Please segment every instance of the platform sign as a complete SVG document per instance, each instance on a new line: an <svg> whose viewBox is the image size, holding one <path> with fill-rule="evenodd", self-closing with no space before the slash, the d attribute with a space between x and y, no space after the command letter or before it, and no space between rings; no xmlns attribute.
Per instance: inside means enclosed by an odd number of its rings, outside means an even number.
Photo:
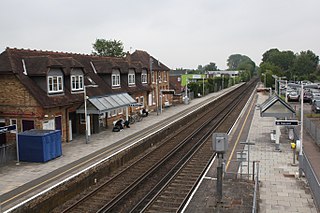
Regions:
<svg viewBox="0 0 320 213"><path fill-rule="evenodd" d="M300 121L296 120L276 120L275 123L275 125L280 126L296 126L300 125Z"/></svg>

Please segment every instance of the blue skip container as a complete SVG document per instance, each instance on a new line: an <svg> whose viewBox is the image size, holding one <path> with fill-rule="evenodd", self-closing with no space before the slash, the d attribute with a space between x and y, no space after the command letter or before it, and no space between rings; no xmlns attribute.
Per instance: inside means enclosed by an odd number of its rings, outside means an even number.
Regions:
<svg viewBox="0 0 320 213"><path fill-rule="evenodd" d="M19 157L20 161L35 162L46 162L62 155L61 138L61 130L27 130L29 131L22 132L18 134Z"/></svg>

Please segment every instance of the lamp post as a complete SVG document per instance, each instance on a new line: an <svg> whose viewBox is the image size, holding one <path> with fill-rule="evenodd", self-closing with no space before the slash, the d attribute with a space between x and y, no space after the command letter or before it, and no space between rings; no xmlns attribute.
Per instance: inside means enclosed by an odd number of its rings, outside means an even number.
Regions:
<svg viewBox="0 0 320 213"><path fill-rule="evenodd" d="M99 86L97 85L84 85L84 103L85 119L85 123L86 131L85 129L86 139L86 144L90 143L89 142L88 127L87 109L87 99L86 90L87 86L88 88L90 87L95 88Z"/></svg>
<svg viewBox="0 0 320 213"><path fill-rule="evenodd" d="M202 96L204 96L204 74L202 79L203 81L203 87L202 90L203 88L203 92Z"/></svg>

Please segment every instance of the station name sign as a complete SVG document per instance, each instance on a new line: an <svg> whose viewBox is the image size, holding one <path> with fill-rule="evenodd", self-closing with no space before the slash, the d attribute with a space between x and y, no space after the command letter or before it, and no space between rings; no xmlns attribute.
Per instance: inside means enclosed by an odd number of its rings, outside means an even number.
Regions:
<svg viewBox="0 0 320 213"><path fill-rule="evenodd" d="M280 126L296 126L300 125L300 121L296 120L276 120L275 123L275 125Z"/></svg>

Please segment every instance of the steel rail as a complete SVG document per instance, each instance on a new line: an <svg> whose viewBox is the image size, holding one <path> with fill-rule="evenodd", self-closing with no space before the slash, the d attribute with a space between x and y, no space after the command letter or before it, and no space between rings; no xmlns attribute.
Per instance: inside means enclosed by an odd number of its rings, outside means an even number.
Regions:
<svg viewBox="0 0 320 213"><path fill-rule="evenodd" d="M198 146L200 147L184 162L182 166L179 166L179 169L176 169L176 171L174 175L169 174L147 195L129 212L142 212L147 211L147 210L158 198L161 194L178 175L180 173L186 168L188 164L194 157L200 149L202 147ZM184 198L181 204L177 210L177 212L180 212L188 199L188 198L194 189L200 179L200 178L206 170L209 165L209 164L214 157L216 153L212 153L212 154L207 160L207 164L203 167L201 172L189 191ZM216 131L222 122L224 122L233 111L238 105L241 101L245 94L242 93L237 99L237 101L232 102L232 106L225 111L227 111L220 120L218 125L214 126L212 131ZM208 134L204 135L201 140L204 140L200 143L206 143L210 137L212 132L208 132ZM146 200L149 201L145 205ZM140 207L145 206L142 208ZM230 126L229 129L231 128Z"/></svg>

